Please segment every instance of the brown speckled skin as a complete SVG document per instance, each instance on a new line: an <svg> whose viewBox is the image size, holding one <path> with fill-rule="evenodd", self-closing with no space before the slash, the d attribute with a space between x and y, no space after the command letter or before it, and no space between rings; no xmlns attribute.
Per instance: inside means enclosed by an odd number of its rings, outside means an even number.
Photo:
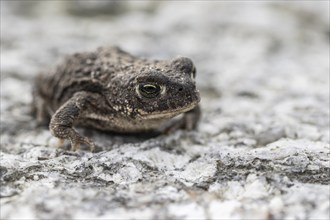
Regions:
<svg viewBox="0 0 330 220"><path fill-rule="evenodd" d="M164 131L174 130L178 128L189 129L195 129L200 116L198 104L200 100L195 84L195 67L190 59L182 57L171 60L150 60L137 58L115 47L99 48L94 52L78 53L66 58L65 61L47 74L41 74L37 77L33 94L34 98L33 105L34 112L39 123L49 123L49 128L52 134L62 140L67 139L71 141L72 150L76 150L80 143L87 144L93 151L94 147L93 142L77 133L72 126L87 126L102 130L130 133L137 132L145 132L156 129ZM144 97L138 89L139 83L153 83L159 85L163 90L157 97ZM182 117L174 122L171 118L181 114L184 113Z"/></svg>

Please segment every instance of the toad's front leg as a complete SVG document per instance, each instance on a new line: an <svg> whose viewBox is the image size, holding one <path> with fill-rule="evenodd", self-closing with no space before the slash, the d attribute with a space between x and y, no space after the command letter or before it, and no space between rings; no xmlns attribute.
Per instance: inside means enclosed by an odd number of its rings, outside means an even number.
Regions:
<svg viewBox="0 0 330 220"><path fill-rule="evenodd" d="M181 128L187 130L192 130L196 129L199 121L201 117L201 112L200 107L198 104L195 108L185 113L184 114L183 118L181 122L182 123Z"/></svg>
<svg viewBox="0 0 330 220"><path fill-rule="evenodd" d="M188 130L188 131L196 129L201 116L201 112L200 107L199 105L189 111L184 113L182 118L180 119L182 120L177 121L163 131L163 133L167 133L165 134L171 133L179 129Z"/></svg>
<svg viewBox="0 0 330 220"><path fill-rule="evenodd" d="M80 143L85 144L89 146L91 151L94 151L95 147L94 143L87 138L82 136L73 129L73 123L80 119L83 114L88 108L88 106L92 104L94 100L96 100L100 95L94 93L88 92L78 92L70 99L59 108L52 117L49 126L49 128L53 136L57 137L61 140L65 139L69 139L71 143L71 150L75 151L75 150L79 149Z"/></svg>

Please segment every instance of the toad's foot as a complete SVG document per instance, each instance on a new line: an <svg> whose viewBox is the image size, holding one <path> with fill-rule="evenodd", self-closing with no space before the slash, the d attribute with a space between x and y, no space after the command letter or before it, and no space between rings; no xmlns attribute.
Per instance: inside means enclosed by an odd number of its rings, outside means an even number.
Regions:
<svg viewBox="0 0 330 220"><path fill-rule="evenodd" d="M91 152L93 152L95 149L95 144L90 140L86 137L81 136L80 134L76 132L73 128L70 128L58 125L51 124L50 127L50 129L52 133L52 135L59 138L58 146L62 147L65 139L69 139L71 143L71 150L74 151L79 150L80 148L80 144L84 144L88 146L89 146Z"/></svg>
<svg viewBox="0 0 330 220"><path fill-rule="evenodd" d="M94 151L95 147L94 143L87 138L82 136L73 129L73 125L75 121L79 119L81 114L85 111L86 107L91 99L96 95L92 93L84 92L78 92L70 99L59 108L52 117L49 126L50 132L51 130L52 135L60 139L69 139L71 143L71 150L75 151L80 148L80 144L84 144L89 146L91 151Z"/></svg>

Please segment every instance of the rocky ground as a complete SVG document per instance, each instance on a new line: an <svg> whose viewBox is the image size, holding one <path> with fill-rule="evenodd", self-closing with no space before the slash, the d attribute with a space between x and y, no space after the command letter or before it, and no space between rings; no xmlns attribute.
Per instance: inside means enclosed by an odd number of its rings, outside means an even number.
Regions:
<svg viewBox="0 0 330 220"><path fill-rule="evenodd" d="M0 215L1 219L220 219L329 219L330 212L329 77L329 1L321 1L276 3L272 2L256 2L196 1L192 2L102 1L1 1L1 92ZM77 51L90 50L103 45L117 45L136 55L153 58L166 59L182 55L192 58L197 66L197 79L202 98L203 116L197 132L178 131L172 134L155 137L118 135L83 129L79 131L93 138L98 146L96 154L84 150L72 152L54 147L55 140L46 128L36 126L35 120L29 114L32 97L33 79L37 73L57 63L63 55Z"/></svg>

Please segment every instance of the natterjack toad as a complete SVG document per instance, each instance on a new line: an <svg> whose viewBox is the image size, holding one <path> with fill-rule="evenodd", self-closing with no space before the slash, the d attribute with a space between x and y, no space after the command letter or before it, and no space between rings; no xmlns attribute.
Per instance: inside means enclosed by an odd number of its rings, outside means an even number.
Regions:
<svg viewBox="0 0 330 220"><path fill-rule="evenodd" d="M191 130L195 128L200 116L199 103L200 97L195 84L196 69L193 63L189 58L181 57L171 60L150 60L138 58L127 53L116 47L98 48L95 52L78 53L67 57L64 62L46 74L40 74L36 79L33 95L33 110L39 123L48 123L51 134L61 140L70 139L72 151L78 149L80 143L89 145L92 152L95 144L89 139L78 134L73 127L78 126L91 127L102 130L128 133L141 132L146 132L157 129L163 131L173 130L179 128ZM179 114L183 116L179 119L172 119Z"/></svg>

